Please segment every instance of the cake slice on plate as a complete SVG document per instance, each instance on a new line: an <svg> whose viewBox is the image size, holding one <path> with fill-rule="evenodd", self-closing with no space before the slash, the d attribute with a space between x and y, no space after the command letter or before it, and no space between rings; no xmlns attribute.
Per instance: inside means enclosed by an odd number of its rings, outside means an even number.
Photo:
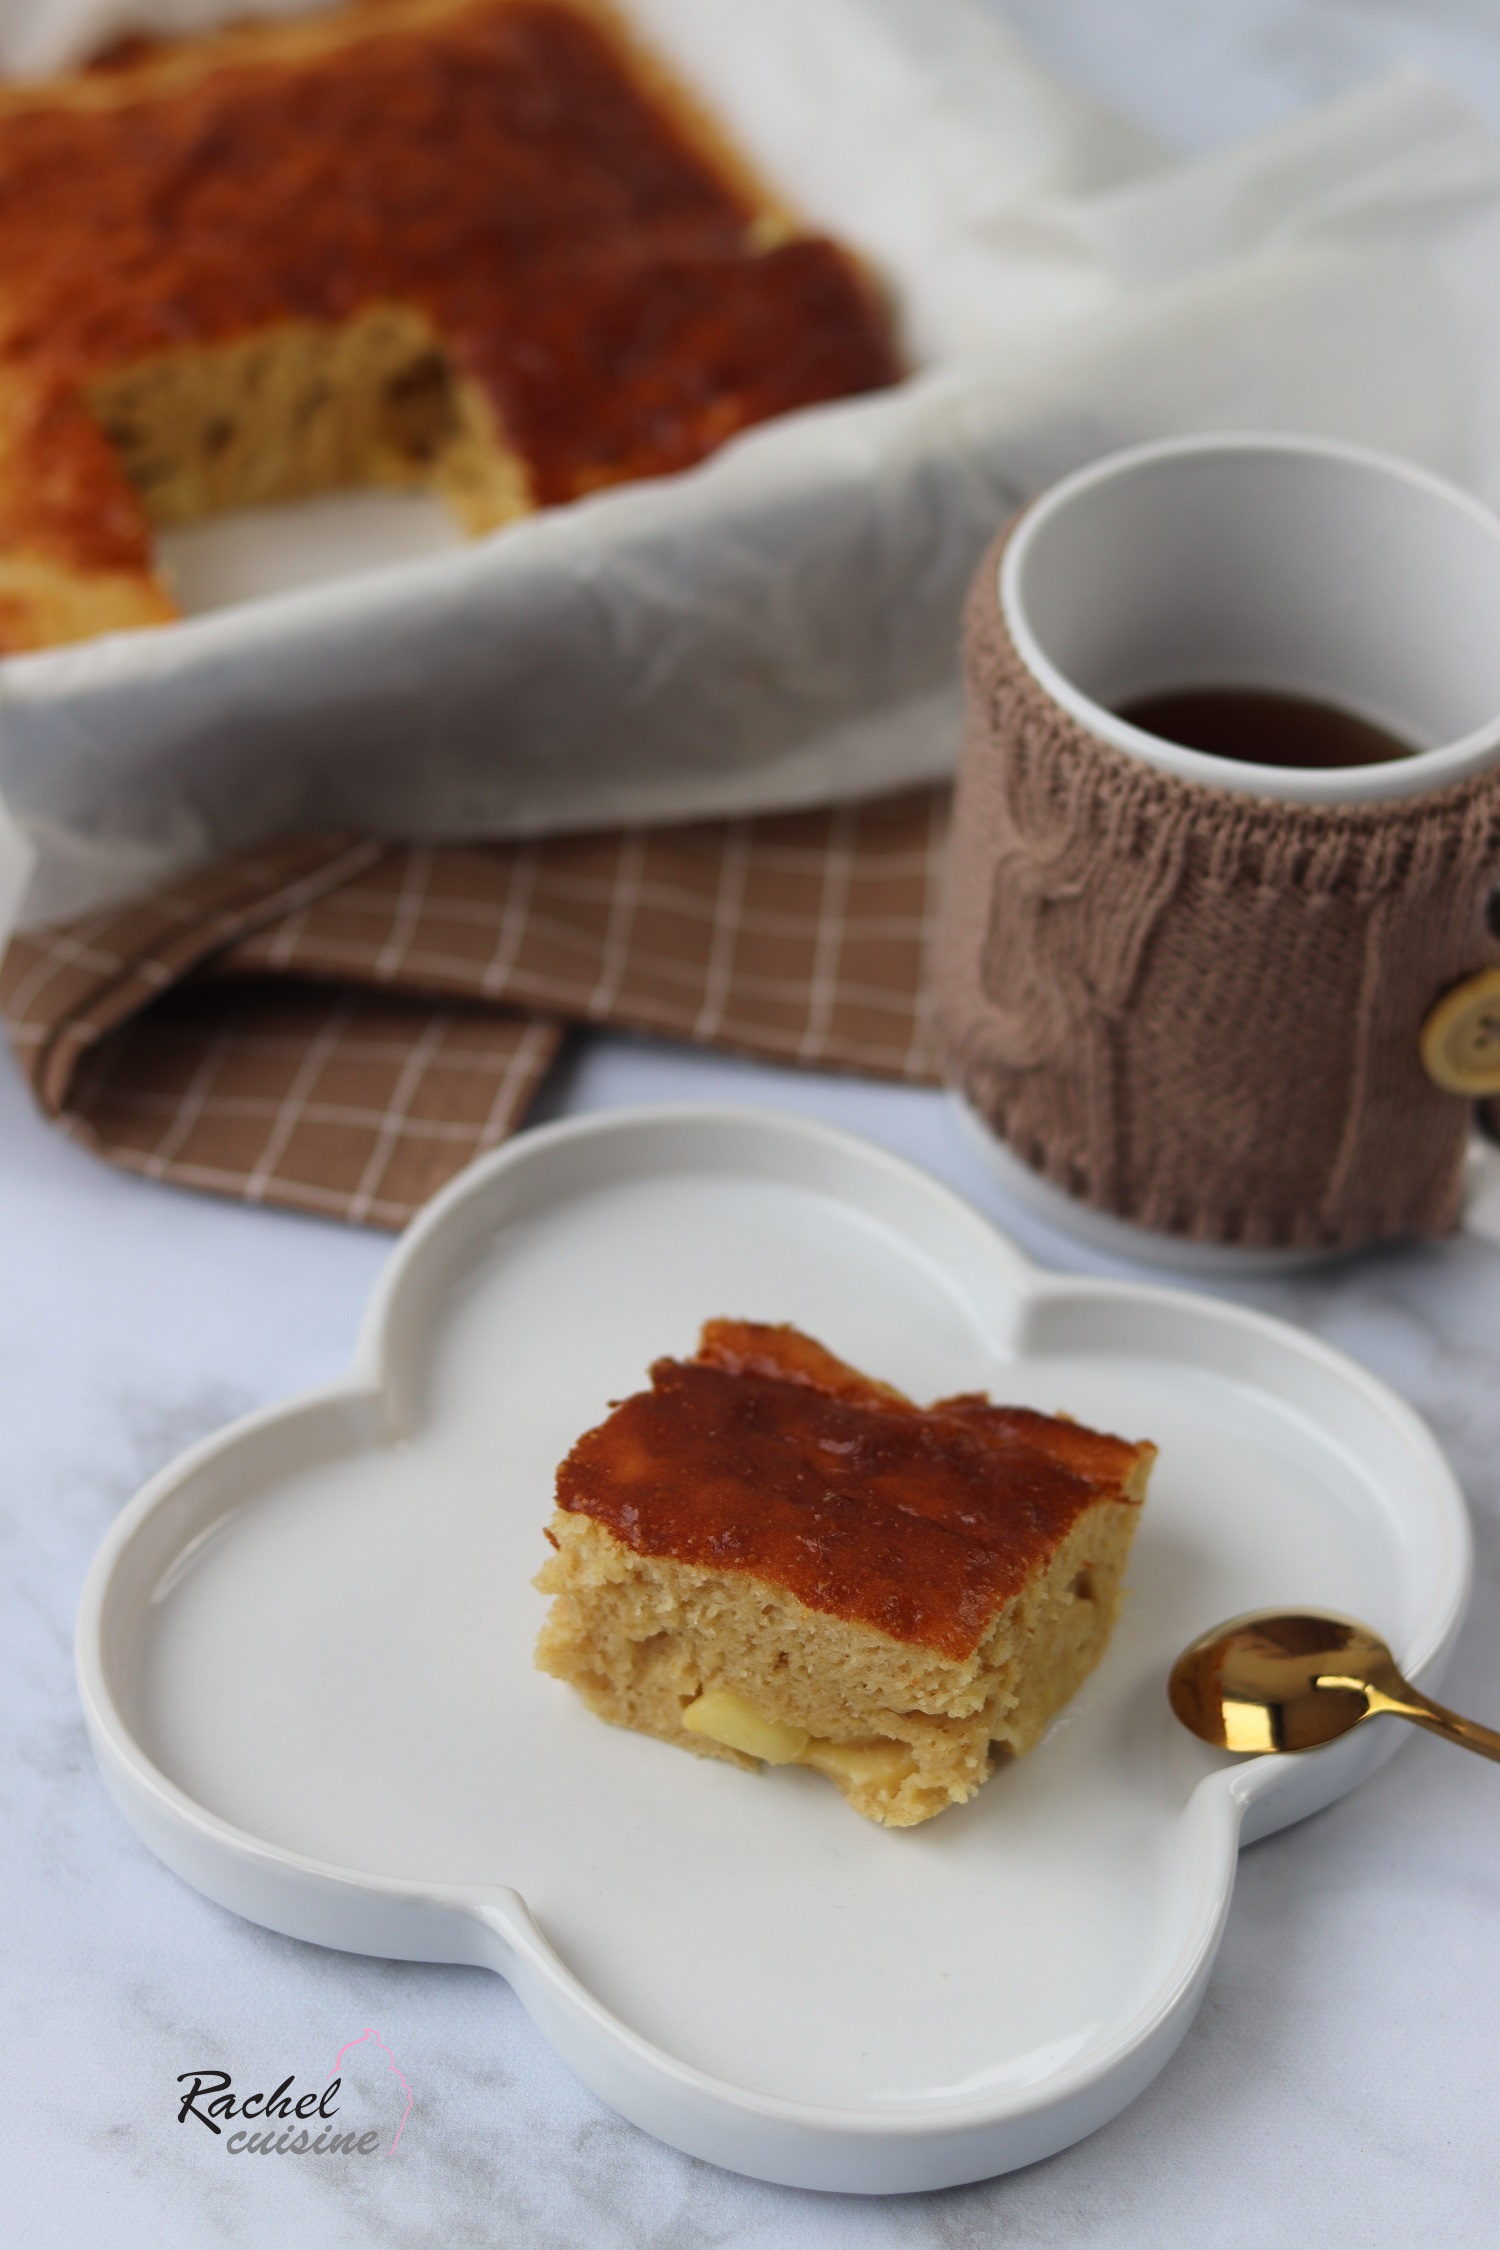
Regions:
<svg viewBox="0 0 1500 2250"><path fill-rule="evenodd" d="M859 1813L890 1826L910 1826L973 1796L1001 1756L1025 1754L1102 1655L1120 1603L1124 1568L1155 1450L972 1393L920 1408L890 1386L862 1375L793 1328L719 1319L706 1324L694 1359L657 1361L649 1389L626 1400L578 1441L559 1469L549 1557L536 1584L555 1598L538 1643L537 1665L576 1687L599 1717L741 1765L801 1763L825 1772Z"/></svg>

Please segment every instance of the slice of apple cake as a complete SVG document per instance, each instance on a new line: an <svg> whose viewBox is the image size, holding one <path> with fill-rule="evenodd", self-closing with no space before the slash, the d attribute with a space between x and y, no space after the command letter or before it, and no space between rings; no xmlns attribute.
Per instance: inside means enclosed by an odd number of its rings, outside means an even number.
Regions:
<svg viewBox="0 0 1500 2250"><path fill-rule="evenodd" d="M920 1408L890 1386L863 1376L793 1328L719 1319L705 1324L696 1358L656 1362L649 1389L629 1398L581 1437L559 1469L549 1558L535 1583L554 1599L537 1647L538 1667L573 1685L601 1718L740 1765L802 1763L826 1773L859 1813L890 1826L911 1826L973 1796L1000 1756L1025 1754L1102 1655L1119 1606L1124 1568L1156 1449L971 1393Z"/></svg>

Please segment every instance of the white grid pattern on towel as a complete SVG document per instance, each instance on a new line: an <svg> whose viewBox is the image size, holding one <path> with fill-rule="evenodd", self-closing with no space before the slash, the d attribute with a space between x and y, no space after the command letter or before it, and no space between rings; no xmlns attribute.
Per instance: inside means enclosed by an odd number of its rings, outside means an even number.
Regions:
<svg viewBox="0 0 1500 2250"><path fill-rule="evenodd" d="M149 1176L386 1225L399 1223L454 1170L517 1127L571 1020L605 1022L791 1061L921 1079L933 1074L918 996L936 902L947 807L938 792L880 805L493 846L401 847L374 840L316 839L257 852L149 900L20 942L5 994L11 1035L47 1108L75 1135L119 1163Z"/></svg>

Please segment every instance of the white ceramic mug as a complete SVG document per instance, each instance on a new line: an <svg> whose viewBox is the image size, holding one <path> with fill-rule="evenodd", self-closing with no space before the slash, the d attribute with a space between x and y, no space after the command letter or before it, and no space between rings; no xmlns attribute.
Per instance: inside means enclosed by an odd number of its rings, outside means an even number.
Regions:
<svg viewBox="0 0 1500 2250"><path fill-rule="evenodd" d="M1018 656L1048 697L1092 736L1187 783L1307 805L1368 803L1430 792L1500 765L1500 520L1471 496L1419 468L1354 446L1315 438L1246 433L1196 436L1147 444L1100 460L1060 482L1027 511L1006 546L998 576L1002 616ZM1154 692L1229 685L1304 696L1362 717L1415 746L1414 754L1367 766L1306 768L1244 763L1179 745L1129 723L1116 708ZM976 1141L1013 1191L1058 1223L1116 1251L1198 1269L1284 1264L1309 1254L1222 1246L1161 1236L1075 1200L1022 1162L976 1120ZM1469 1162L1465 1225L1500 1240L1500 1154L1476 1134Z"/></svg>

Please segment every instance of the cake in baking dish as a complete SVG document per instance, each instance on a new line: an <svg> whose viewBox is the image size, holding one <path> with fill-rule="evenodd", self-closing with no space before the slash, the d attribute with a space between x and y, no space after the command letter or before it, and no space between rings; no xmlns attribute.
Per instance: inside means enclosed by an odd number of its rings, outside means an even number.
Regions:
<svg viewBox="0 0 1500 2250"><path fill-rule="evenodd" d="M66 79L0 90L0 650L48 645L175 614L151 558L151 529L360 482L432 485L473 533L612 484L689 467L737 431L783 411L888 385L899 373L887 316L859 263L834 243L800 230L687 95L599 0L366 0L336 12L162 44L134 42Z"/></svg>
<svg viewBox="0 0 1500 2250"><path fill-rule="evenodd" d="M972 1393L920 1408L891 1387L861 1375L794 1328L716 1319L705 1326L695 1359L657 1361L650 1385L581 1437L559 1469L549 1557L536 1584L554 1598L536 1650L540 1668L573 1685L599 1717L738 1764L805 1764L827 1775L859 1813L888 1826L910 1826L973 1796L1001 1756L1025 1754L1103 1654L1120 1602L1123 1574L1155 1450Z"/></svg>

